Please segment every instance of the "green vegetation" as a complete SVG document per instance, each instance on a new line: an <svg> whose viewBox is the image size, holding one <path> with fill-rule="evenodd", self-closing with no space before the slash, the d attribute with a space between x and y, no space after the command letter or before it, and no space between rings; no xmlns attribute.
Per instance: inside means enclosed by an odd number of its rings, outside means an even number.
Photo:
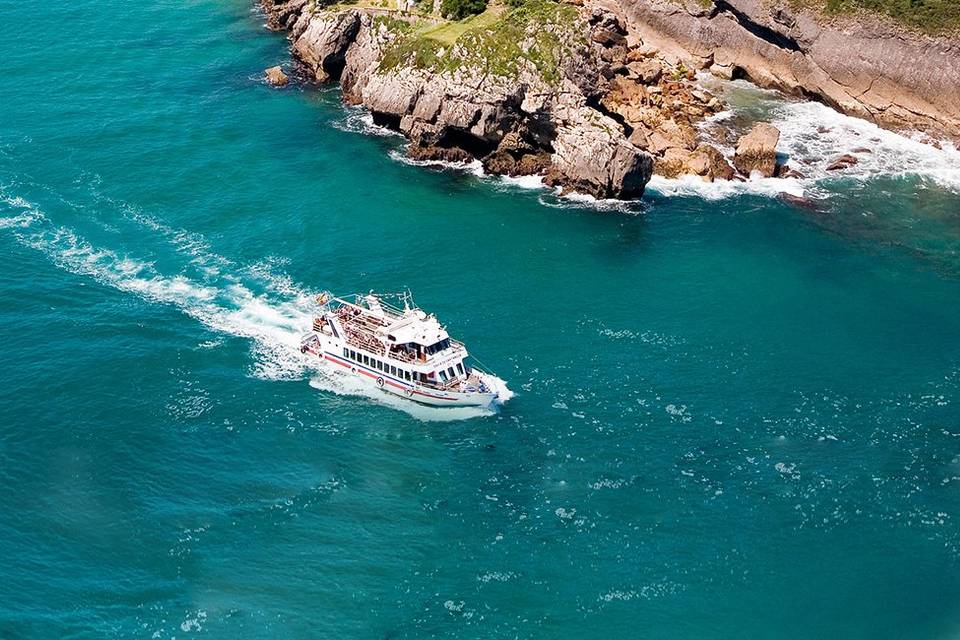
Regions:
<svg viewBox="0 0 960 640"><path fill-rule="evenodd" d="M450 46L465 33L469 31L492 26L501 18L501 13L491 8L478 15L454 22L444 23L421 32L420 35L437 41Z"/></svg>
<svg viewBox="0 0 960 640"><path fill-rule="evenodd" d="M441 5L441 14L448 19L459 20L482 13L486 8L487 4L487 0L442 0Z"/></svg>
<svg viewBox="0 0 960 640"><path fill-rule="evenodd" d="M400 19L390 15L379 14L373 16L372 23L376 26L384 25L390 32L401 34L409 32L413 30L413 25L408 21Z"/></svg>
<svg viewBox="0 0 960 640"><path fill-rule="evenodd" d="M797 6L818 8L829 14L848 14L860 11L868 11L888 16L897 22L930 33L946 33L960 31L960 2L956 0L790 0Z"/></svg>
<svg viewBox="0 0 960 640"><path fill-rule="evenodd" d="M480 69L491 75L510 77L517 75L522 61L529 61L548 83L557 83L560 79L560 63L572 41L583 38L582 33L571 33L578 15L575 7L550 0L528 0L520 6L502 15L492 8L468 19L402 35L385 54L380 63L381 70L389 70L406 63L418 68L451 71L467 66Z"/></svg>

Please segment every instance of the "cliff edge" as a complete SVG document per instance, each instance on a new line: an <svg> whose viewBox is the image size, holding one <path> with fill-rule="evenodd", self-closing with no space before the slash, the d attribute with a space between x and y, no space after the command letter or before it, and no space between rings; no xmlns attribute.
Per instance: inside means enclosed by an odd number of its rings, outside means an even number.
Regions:
<svg viewBox="0 0 960 640"><path fill-rule="evenodd" d="M795 0L596 0L597 4L617 13L646 40L674 53L695 59L697 65L728 77L744 77L761 86L775 88L799 96L820 100L847 114L865 118L892 129L921 129L936 137L946 136L960 141L960 41L955 37L925 34L871 13L826 16L814 3L800 3Z"/></svg>

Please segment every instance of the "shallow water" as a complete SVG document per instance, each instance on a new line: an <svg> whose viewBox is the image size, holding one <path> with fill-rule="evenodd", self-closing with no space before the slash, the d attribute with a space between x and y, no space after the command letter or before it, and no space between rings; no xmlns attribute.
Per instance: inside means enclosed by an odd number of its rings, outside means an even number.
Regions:
<svg viewBox="0 0 960 640"><path fill-rule="evenodd" d="M285 45L243 1L203 0L190 3L3 4L0 153L0 360L5 364L0 389L0 637L674 637L948 638L960 630L960 408L960 189L954 150L939 151L826 111L734 85L735 117L757 109L782 126L786 153L811 163L807 179L787 186L817 200L816 212L784 204L769 183L723 186L656 180L643 201L627 205L563 199L546 190L457 170L411 166L393 158L403 140L363 134L363 113L341 107L335 90L271 90L258 81L262 68L286 59ZM365 395L302 360L296 347L316 291L396 291L406 286L518 394L493 415L431 412ZM877 137L872 156L846 176L818 172L827 159L861 144Z"/></svg>

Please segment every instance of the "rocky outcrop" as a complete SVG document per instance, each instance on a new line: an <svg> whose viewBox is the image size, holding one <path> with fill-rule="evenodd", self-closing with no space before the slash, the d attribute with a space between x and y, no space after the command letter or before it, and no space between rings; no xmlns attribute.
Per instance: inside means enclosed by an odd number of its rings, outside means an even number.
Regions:
<svg viewBox="0 0 960 640"><path fill-rule="evenodd" d="M620 197L640 197L652 174L653 160L648 154L637 152L637 147L626 140L615 121L591 109L583 106L564 110L560 115L558 131L553 143L552 166L547 175L547 183L564 185L572 190L605 196L616 195Z"/></svg>
<svg viewBox="0 0 960 640"><path fill-rule="evenodd" d="M818 99L850 115L863 117L892 128L915 128L960 139L960 39L934 37L911 32L879 18L863 15L827 18L813 9L794 9L797 3L783 0L587 0L621 14L642 39L726 78L745 77L762 86L776 88L804 97Z"/></svg>
<svg viewBox="0 0 960 640"><path fill-rule="evenodd" d="M771 125L764 123L760 123L738 141L734 158L734 164L739 171L748 176L755 172L764 177L773 177L777 172L777 164L776 149L780 136L779 130Z"/></svg>
<svg viewBox="0 0 960 640"><path fill-rule="evenodd" d="M524 24L522 16L489 33L463 36L452 46L409 34L411 29L398 16L371 9L315 9L313 5L264 1L270 25L289 30L295 56L318 82L339 81L346 101L367 106L377 123L400 131L411 141L407 152L413 158L449 161L481 159L487 171L512 175L542 174L549 184L601 198L633 198L641 195L653 169L653 157L630 136L637 130L627 118L607 110L603 98L615 86L657 82L664 71L647 58L629 67L626 32L622 24L608 11L586 15L569 5L544 2L536 19Z"/></svg>
<svg viewBox="0 0 960 640"><path fill-rule="evenodd" d="M320 83L339 80L346 64L346 55L349 48L354 44L361 26L360 14L356 11L345 11L326 14L323 20L305 20L302 24L298 21L294 26L293 52L306 66Z"/></svg>
<svg viewBox="0 0 960 640"><path fill-rule="evenodd" d="M830 163L826 168L827 171L838 171L847 169L859 163L859 159L855 156L850 154L843 154Z"/></svg>
<svg viewBox="0 0 960 640"><path fill-rule="evenodd" d="M275 66L265 70L265 78L268 83L269 84L275 87L281 87L285 86L289 83L289 79L280 66Z"/></svg>

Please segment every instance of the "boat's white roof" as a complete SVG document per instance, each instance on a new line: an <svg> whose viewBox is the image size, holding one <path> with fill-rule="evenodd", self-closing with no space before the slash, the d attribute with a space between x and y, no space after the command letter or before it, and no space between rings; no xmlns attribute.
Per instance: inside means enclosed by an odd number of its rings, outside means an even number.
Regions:
<svg viewBox="0 0 960 640"><path fill-rule="evenodd" d="M449 337L448 333L433 315L426 315L421 309L412 309L404 312L403 316L386 326L381 330L383 334L390 337L398 344L411 343L429 346Z"/></svg>

